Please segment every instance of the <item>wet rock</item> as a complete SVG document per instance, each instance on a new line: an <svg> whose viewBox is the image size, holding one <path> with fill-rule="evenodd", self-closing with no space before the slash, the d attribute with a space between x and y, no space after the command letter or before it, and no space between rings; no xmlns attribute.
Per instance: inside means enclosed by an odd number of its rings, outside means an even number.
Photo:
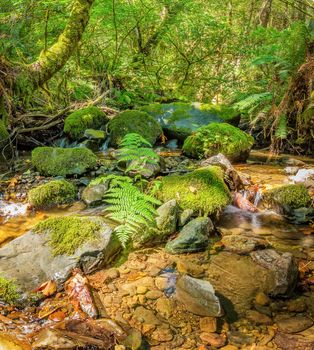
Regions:
<svg viewBox="0 0 314 350"><path fill-rule="evenodd" d="M179 219L179 226L181 227L188 223L192 217L194 213L195 212L191 209L186 209L180 214Z"/></svg>
<svg viewBox="0 0 314 350"><path fill-rule="evenodd" d="M189 276L183 276L178 278L176 285L176 296L177 300L184 304L187 310L194 314L202 316L209 316L218 317L222 315L223 313L219 300L215 294L215 291L212 285L207 281L202 280L193 278Z"/></svg>
<svg viewBox="0 0 314 350"><path fill-rule="evenodd" d="M209 234L213 229L213 224L209 218L196 218L188 223L180 232L178 236L173 240L167 243L165 247L166 251L172 254L179 254L184 253L201 251L206 249L208 245L209 241Z"/></svg>
<svg viewBox="0 0 314 350"><path fill-rule="evenodd" d="M296 333L301 332L309 328L313 325L313 321L310 319L306 317L300 316L295 316L297 317L292 317L284 319L277 321L277 325L279 330L284 333Z"/></svg>
<svg viewBox="0 0 314 350"><path fill-rule="evenodd" d="M120 286L120 291L125 294L133 296L134 295L137 293L137 288L140 287L144 287L148 289L154 289L154 279L151 277L144 277L137 279L138 280L132 282L126 283Z"/></svg>
<svg viewBox="0 0 314 350"><path fill-rule="evenodd" d="M202 317L200 320L200 328L202 332L211 333L215 333L217 330L217 319L214 317Z"/></svg>
<svg viewBox="0 0 314 350"><path fill-rule="evenodd" d="M261 292L257 294L255 298L255 303L259 305L264 306L269 305L271 301L270 299L265 293Z"/></svg>
<svg viewBox="0 0 314 350"><path fill-rule="evenodd" d="M164 297L157 299L156 308L157 312L163 317L164 317L167 319L172 315L175 307L174 301L168 298Z"/></svg>
<svg viewBox="0 0 314 350"><path fill-rule="evenodd" d="M164 294L161 291L157 290L151 290L153 291L148 291L145 296L146 296L146 298L151 300L155 300L161 297Z"/></svg>
<svg viewBox="0 0 314 350"><path fill-rule="evenodd" d="M84 133L84 137L93 140L103 140L105 137L106 136L105 131L101 130L90 129L86 129Z"/></svg>
<svg viewBox="0 0 314 350"><path fill-rule="evenodd" d="M101 202L103 199L103 197L108 189L109 185L109 181L106 181L104 177L99 177L91 182L83 191L81 195L82 200L88 205L94 205Z"/></svg>
<svg viewBox="0 0 314 350"><path fill-rule="evenodd" d="M301 333L297 335L295 334L287 334L282 332L278 332L275 337L274 340L275 343L280 349L285 350L313 350L314 348L314 327L312 327L312 328Z"/></svg>
<svg viewBox="0 0 314 350"><path fill-rule="evenodd" d="M181 259L179 259L176 264L177 271L182 274L187 274L197 278L198 277L202 277L204 274L204 268L199 265L194 263L190 261L186 261Z"/></svg>
<svg viewBox="0 0 314 350"><path fill-rule="evenodd" d="M177 202L174 199L167 202L160 206L157 210L157 215L156 220L157 228L160 233L161 237L166 237L176 232L177 222L178 221L179 209Z"/></svg>
<svg viewBox="0 0 314 350"><path fill-rule="evenodd" d="M98 227L99 231L96 238L84 243L71 254L59 254L55 255L54 247L50 245L51 238L49 230L38 233L31 231L12 241L0 249L0 275L9 279L15 279L19 288L23 292L30 292L47 280L55 279L58 282L63 282L69 275L72 269L79 266L87 273L92 271L99 267L104 266L120 250L120 245L114 238L111 227L98 217L75 217L78 224L78 229L82 230L81 219L86 223L91 223L95 228ZM59 218L54 219L59 221Z"/></svg>
<svg viewBox="0 0 314 350"><path fill-rule="evenodd" d="M295 176L290 176L290 180L294 181L294 183L303 183L307 181L307 180L313 176L314 176L314 169L299 169L296 174Z"/></svg>
<svg viewBox="0 0 314 350"><path fill-rule="evenodd" d="M215 348L219 348L223 347L226 343L226 336L221 334L212 333L208 333L202 332L200 335L201 340L207 344L208 344L214 347Z"/></svg>
<svg viewBox="0 0 314 350"><path fill-rule="evenodd" d="M267 242L263 240L257 238L245 236L243 235L227 235L222 238L221 242L224 246L226 250L232 252L240 254L247 254L257 249L258 248L262 248L266 246Z"/></svg>
<svg viewBox="0 0 314 350"><path fill-rule="evenodd" d="M268 316L257 311L253 310L249 310L246 314L246 318L254 324L257 325L269 325L273 324L273 323L272 319Z"/></svg>
<svg viewBox="0 0 314 350"><path fill-rule="evenodd" d="M173 339L173 335L170 329L164 329L158 328L152 333L151 338L151 339L156 340L162 342L167 342L172 340Z"/></svg>
<svg viewBox="0 0 314 350"><path fill-rule="evenodd" d="M270 249L266 249L250 253L251 258L260 265L266 268L273 273L274 279L271 291L272 295L284 295L292 292L296 284L298 274L298 270L295 262L294 262L292 254L286 253L280 254L274 250Z"/></svg>
<svg viewBox="0 0 314 350"><path fill-rule="evenodd" d="M303 297L295 299L293 299L288 301L287 304L287 310L291 312L302 312L306 311L307 308L306 299Z"/></svg>
<svg viewBox="0 0 314 350"><path fill-rule="evenodd" d="M255 339L256 338L252 336L238 331L231 331L227 333L229 342L234 344L241 345L246 345L254 343Z"/></svg>
<svg viewBox="0 0 314 350"><path fill-rule="evenodd" d="M156 326L161 324L160 320L157 318L152 310L149 310L142 306L138 306L134 311L133 316L134 319L143 324Z"/></svg>

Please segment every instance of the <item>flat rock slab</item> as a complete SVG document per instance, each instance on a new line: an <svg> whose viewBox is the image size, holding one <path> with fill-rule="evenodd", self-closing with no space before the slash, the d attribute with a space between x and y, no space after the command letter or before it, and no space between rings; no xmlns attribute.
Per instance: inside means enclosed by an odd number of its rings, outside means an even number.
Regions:
<svg viewBox="0 0 314 350"><path fill-rule="evenodd" d="M62 284L70 274L72 269L76 267L81 267L85 273L91 272L104 265L117 253L120 248L119 244L113 237L111 227L104 223L102 219L98 217L91 217L91 220L95 220L97 223L102 222L103 227L97 239L86 243L82 246L72 255L60 255L54 256L51 247L49 243L50 239L47 233L38 234L31 231L18 238L15 239L0 249L0 276L10 279L14 279L21 292L30 292L44 282L53 279Z"/></svg>
<svg viewBox="0 0 314 350"><path fill-rule="evenodd" d="M192 313L197 315L204 316L210 316L217 317L222 316L223 312L218 298L215 294L215 291L213 287L210 282L198 279L185 275L186 276L179 277L176 284L176 299L185 305L186 309Z"/></svg>
<svg viewBox="0 0 314 350"><path fill-rule="evenodd" d="M293 317L281 320L277 322L278 329L282 332L287 333L296 333L301 332L309 328L313 325L313 321L309 318L300 316L295 316L297 317Z"/></svg>

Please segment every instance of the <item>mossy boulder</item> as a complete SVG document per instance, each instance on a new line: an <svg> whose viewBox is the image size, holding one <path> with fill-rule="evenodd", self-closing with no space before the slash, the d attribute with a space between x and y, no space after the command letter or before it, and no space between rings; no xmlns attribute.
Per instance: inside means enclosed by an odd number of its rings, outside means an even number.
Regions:
<svg viewBox="0 0 314 350"><path fill-rule="evenodd" d="M20 295L19 294L17 291L17 288L15 284L12 280L9 280L0 276L0 301L2 301L8 304L13 304L18 300Z"/></svg>
<svg viewBox="0 0 314 350"><path fill-rule="evenodd" d="M176 138L182 141L199 128L214 122L218 123L227 122L237 126L240 120L240 114L234 109L230 107L222 105L218 105L195 103L176 103L164 104L154 103L140 108L140 110L144 111L151 115L154 119L160 123L166 135L170 138Z"/></svg>
<svg viewBox="0 0 314 350"><path fill-rule="evenodd" d="M158 122L152 117L148 114L142 111L134 110L126 110L118 115L109 122L108 127L110 134L110 144L114 147L118 147L123 137L127 134L132 133L136 133L142 136L153 145L154 145L159 136L162 134L162 129Z"/></svg>
<svg viewBox="0 0 314 350"><path fill-rule="evenodd" d="M231 199L230 193L223 179L223 172L220 167L210 166L211 167L201 168L184 175L171 175L164 177L161 181L160 189L158 193L158 197L165 202L174 198L175 198L182 209L192 209L193 211L202 215L213 215L219 213L224 207L230 203Z"/></svg>
<svg viewBox="0 0 314 350"><path fill-rule="evenodd" d="M36 208L47 208L55 205L62 204L67 204L73 202L76 198L77 194L77 190L75 186L71 182L64 180L54 180L47 183L38 186L30 190L28 194L28 202Z"/></svg>
<svg viewBox="0 0 314 350"><path fill-rule="evenodd" d="M64 133L74 140L79 140L84 137L84 133L86 129L96 129L104 128L107 123L108 123L109 119L102 110L96 107L93 106L85 108L76 111L72 113L65 119L64 124Z"/></svg>
<svg viewBox="0 0 314 350"><path fill-rule="evenodd" d="M72 215L61 217L51 217L37 224L33 230L11 241L0 249L0 276L9 279L14 279L18 292L30 292L44 282L53 279L60 285L70 276L72 270L79 266L86 274L107 266L121 249L121 246L113 233L113 229L103 218L94 216L84 216Z"/></svg>
<svg viewBox="0 0 314 350"><path fill-rule="evenodd" d="M212 123L199 129L185 140L183 147L183 151L188 157L199 159L210 157L219 153L221 153L227 157L231 162L241 162L247 159L254 142L254 140L252 136L229 124L225 123Z"/></svg>
<svg viewBox="0 0 314 350"><path fill-rule="evenodd" d="M90 150L85 148L66 148L66 149L55 147L36 147L32 152L32 165L39 171L41 175L54 176L64 176L77 174L79 175L85 173L89 169L94 168L97 164L97 158L95 154Z"/></svg>

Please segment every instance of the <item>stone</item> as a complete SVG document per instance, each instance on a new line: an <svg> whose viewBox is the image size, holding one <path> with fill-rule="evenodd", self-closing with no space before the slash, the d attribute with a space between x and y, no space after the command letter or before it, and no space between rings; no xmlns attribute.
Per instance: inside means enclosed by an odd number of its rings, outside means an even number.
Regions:
<svg viewBox="0 0 314 350"><path fill-rule="evenodd" d="M89 273L102 266L106 266L121 248L120 244L114 237L112 228L104 222L102 218L98 217L82 217L74 216L74 221L80 224L82 222L97 227L98 232L94 239L89 240L84 243L72 253L68 254L56 254L56 247L50 245L51 238L49 230L38 233L31 231L13 240L0 249L0 275L9 279L15 279L18 287L21 292L30 292L43 283L49 280L55 280L60 284L66 280L74 268L80 266L85 273ZM61 218L53 218L52 224L56 225ZM79 224L77 229L82 229Z"/></svg>
<svg viewBox="0 0 314 350"><path fill-rule="evenodd" d="M171 316L172 316L174 309L174 301L170 299L165 297L162 297L157 300L156 307L157 312L163 317L164 317L167 319Z"/></svg>
<svg viewBox="0 0 314 350"><path fill-rule="evenodd" d="M282 264L281 255L277 253L275 255L279 259L266 267L259 264L249 256L240 255L227 252L221 252L211 258L207 273L207 277L214 287L227 314L229 321L234 320L251 308L253 302L257 294L261 292L272 295L280 295L292 292L296 282L297 273L296 272L296 266L289 254L288 257L289 264ZM257 251L260 253L265 251ZM288 275L292 272L292 276Z"/></svg>
<svg viewBox="0 0 314 350"><path fill-rule="evenodd" d="M233 235L228 235L223 237L221 241L227 251L233 252L239 254L247 254L259 248L264 248L267 244L268 243L264 240L248 236L242 235L237 235L231 234Z"/></svg>
<svg viewBox="0 0 314 350"><path fill-rule="evenodd" d="M175 199L174 199L167 202L160 206L157 210L156 222L158 231L159 231L159 236L166 237L170 236L171 235L176 232L177 225L179 212L179 208L177 203Z"/></svg>
<svg viewBox="0 0 314 350"><path fill-rule="evenodd" d="M137 292L137 288L139 287L143 288L144 286L147 290L155 288L154 287L154 281L152 277L148 276L147 277L143 277L136 280L132 282L126 283L120 286L120 291L127 294L132 296L136 294Z"/></svg>
<svg viewBox="0 0 314 350"><path fill-rule="evenodd" d="M275 278L273 282L271 293L274 295L284 295L292 291L296 284L298 273L298 269L296 264L291 253L285 253L281 254L272 249L266 249L264 250L255 251L249 254L255 262L273 272Z"/></svg>
<svg viewBox="0 0 314 350"><path fill-rule="evenodd" d="M183 274L187 274L192 276L193 277L200 277L204 275L204 268L199 265L194 263L190 261L179 259L176 263L176 268L179 273Z"/></svg>
<svg viewBox="0 0 314 350"><path fill-rule="evenodd" d="M179 226L181 227L183 226L190 221L190 220L193 216L194 212L192 209L186 209L180 214L179 219Z"/></svg>
<svg viewBox="0 0 314 350"><path fill-rule="evenodd" d="M143 324L148 325L159 326L162 324L161 323L155 315L153 311L149 310L142 306L138 306L134 311L133 316L134 319Z"/></svg>
<svg viewBox="0 0 314 350"><path fill-rule="evenodd" d="M140 109L151 115L162 127L165 133L168 138L175 138L182 141L194 132L200 127L213 122L221 122L225 121L235 125L239 125L240 117L237 111L229 107L221 105L216 105L196 103L188 103L176 102L174 103L164 104L156 103L141 107Z"/></svg>
<svg viewBox="0 0 314 350"><path fill-rule="evenodd" d="M225 346L224 346L221 348L219 349L224 350L238 350L238 347L234 345L229 345L229 344Z"/></svg>
<svg viewBox="0 0 314 350"><path fill-rule="evenodd" d="M176 288L176 294L175 292L176 299L182 303L188 311L194 314L202 316L210 316L217 317L222 316L223 312L218 298L215 294L215 291L213 287L210 282L203 280L193 278L189 276L185 275L177 279Z"/></svg>
<svg viewBox="0 0 314 350"><path fill-rule="evenodd" d="M151 338L151 339L156 340L162 342L167 342L172 340L173 339L173 335L170 329L164 329L158 328L152 333Z"/></svg>
<svg viewBox="0 0 314 350"><path fill-rule="evenodd" d="M166 289L168 285L168 281L166 277L156 277L155 279L155 283L156 287L160 290L164 290Z"/></svg>
<svg viewBox="0 0 314 350"><path fill-rule="evenodd" d="M287 302L287 310L291 312L302 312L306 311L307 307L306 298L304 298L300 297L302 298L292 299Z"/></svg>
<svg viewBox="0 0 314 350"><path fill-rule="evenodd" d="M211 333L215 333L217 330L217 319L214 317L202 317L200 320L200 330L203 332Z"/></svg>
<svg viewBox="0 0 314 350"><path fill-rule="evenodd" d="M272 319L268 316L257 311L253 310L249 310L246 314L246 318L254 324L257 325L272 325L273 323Z"/></svg>
<svg viewBox="0 0 314 350"><path fill-rule="evenodd" d="M157 290L150 290L152 291L148 291L145 296L146 296L146 298L151 300L155 300L161 297L164 294L161 291Z"/></svg>
<svg viewBox="0 0 314 350"><path fill-rule="evenodd" d="M201 217L193 220L186 224L175 239L171 241L166 244L165 249L168 253L175 254L179 254L184 253L201 251L206 249L209 243L209 232L213 230L213 224L209 218L201 218Z"/></svg>
<svg viewBox="0 0 314 350"><path fill-rule="evenodd" d="M257 294L255 298L255 302L259 305L264 306L269 305L271 301L270 299L265 293L261 292Z"/></svg>
<svg viewBox="0 0 314 350"><path fill-rule="evenodd" d="M86 129L84 133L84 137L89 139L96 140L101 140L105 139L106 135L105 131L101 130L90 129Z"/></svg>
<svg viewBox="0 0 314 350"><path fill-rule="evenodd" d="M201 340L206 343L214 347L215 348L219 348L223 347L226 343L226 336L222 334L210 333L208 333L202 332L200 335Z"/></svg>
<svg viewBox="0 0 314 350"><path fill-rule="evenodd" d="M295 175L296 176L289 176L290 180L294 181L294 183L303 183L307 181L307 179L313 176L314 176L314 169L299 169Z"/></svg>
<svg viewBox="0 0 314 350"><path fill-rule="evenodd" d="M301 332L309 328L313 325L313 321L310 319L306 317L300 316L296 316L277 321L278 330L284 333L296 333Z"/></svg>
<svg viewBox="0 0 314 350"><path fill-rule="evenodd" d="M313 350L314 348L314 327L311 328L298 334L288 334L281 332L280 331L276 333L274 340L274 342L280 349L285 350Z"/></svg>
<svg viewBox="0 0 314 350"><path fill-rule="evenodd" d="M88 205L95 205L102 202L105 194L109 187L109 181L103 176L101 176L91 181L88 186L84 188L81 195L81 199Z"/></svg>

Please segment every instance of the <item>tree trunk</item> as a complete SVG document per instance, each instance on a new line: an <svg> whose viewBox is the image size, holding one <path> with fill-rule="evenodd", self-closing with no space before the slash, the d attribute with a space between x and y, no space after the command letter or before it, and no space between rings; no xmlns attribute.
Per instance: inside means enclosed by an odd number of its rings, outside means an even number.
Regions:
<svg viewBox="0 0 314 350"><path fill-rule="evenodd" d="M270 21L272 6L272 0L264 0L259 15L258 20L259 18L259 24L264 27L267 27Z"/></svg>

